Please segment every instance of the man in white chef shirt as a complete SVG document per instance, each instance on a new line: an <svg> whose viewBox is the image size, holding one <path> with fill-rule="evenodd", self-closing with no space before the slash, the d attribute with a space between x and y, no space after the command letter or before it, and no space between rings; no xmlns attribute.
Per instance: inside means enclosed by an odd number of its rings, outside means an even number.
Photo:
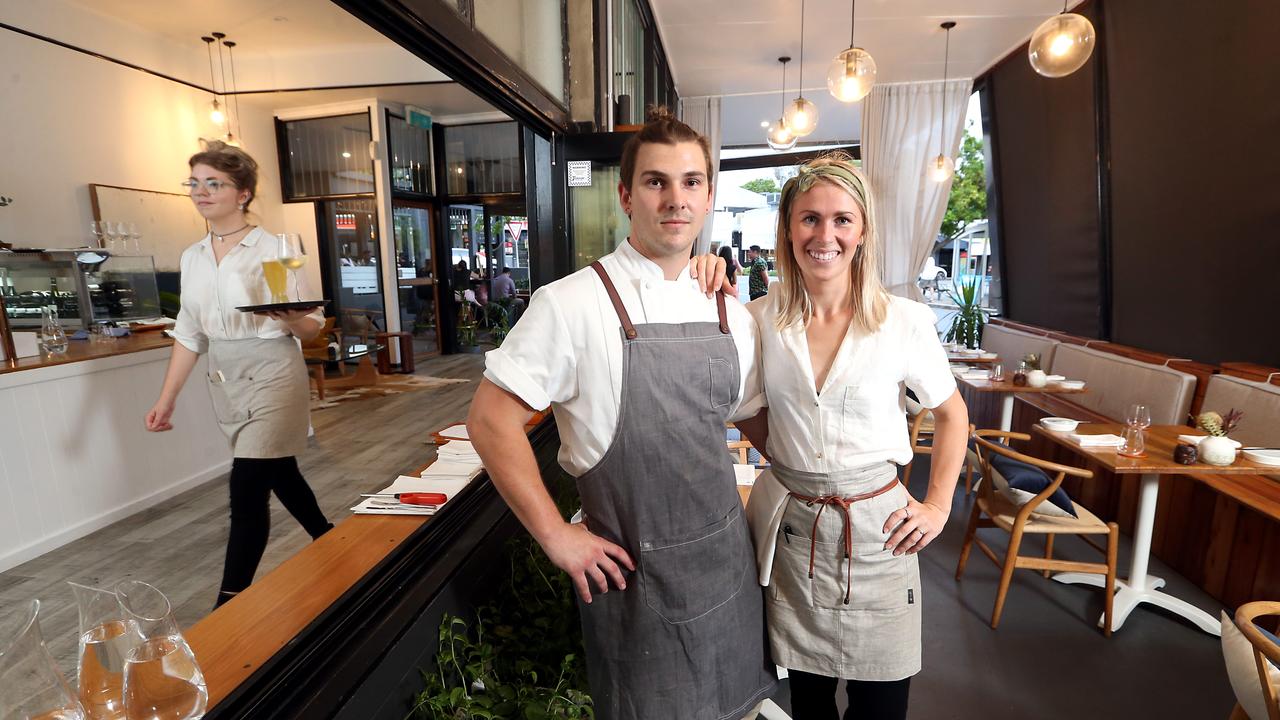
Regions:
<svg viewBox="0 0 1280 720"><path fill-rule="evenodd" d="M590 604L609 591L643 592L641 585L629 590L629 576L637 564L625 548L592 532L582 524L570 524L561 517L545 486L523 427L535 411L552 408L561 438L559 462L575 478L595 469L615 443L624 382L622 323L601 277L591 268L585 268L535 292L524 315L499 348L487 353L485 377L475 395L467 425L473 442L500 494L554 563L569 574L583 603ZM632 181L619 184L620 203L632 221L629 239L600 261L633 325L719 323L717 302L701 292L688 267L691 249L711 208L710 160L704 139L662 111L639 133L642 139L656 121L681 128L697 141L680 137L638 142L631 164L624 152L622 171ZM758 335L754 320L740 304L727 302L725 310L740 373L727 418L734 420L754 416L764 402L757 359ZM771 677L738 694L747 704L740 717L773 688ZM628 701L596 717L656 717L652 710L634 709ZM721 424L718 441L697 449L701 459L727 457ZM646 430L645 444L663 442L661 427ZM637 688L621 683L612 689L635 696ZM592 676L593 697L605 693ZM695 708L675 708L691 719ZM628 397L646 389L631 385ZM595 660L588 640L588 667ZM738 706L720 711L726 715Z"/></svg>

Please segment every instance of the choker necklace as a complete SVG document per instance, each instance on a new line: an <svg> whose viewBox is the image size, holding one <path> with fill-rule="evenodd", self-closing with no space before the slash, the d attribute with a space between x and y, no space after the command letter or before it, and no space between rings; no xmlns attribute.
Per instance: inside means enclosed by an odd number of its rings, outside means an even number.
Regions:
<svg viewBox="0 0 1280 720"><path fill-rule="evenodd" d="M221 234L214 233L211 228L211 235L220 242L224 242L226 237L236 234L252 226L247 223L245 225L233 231L227 233Z"/></svg>

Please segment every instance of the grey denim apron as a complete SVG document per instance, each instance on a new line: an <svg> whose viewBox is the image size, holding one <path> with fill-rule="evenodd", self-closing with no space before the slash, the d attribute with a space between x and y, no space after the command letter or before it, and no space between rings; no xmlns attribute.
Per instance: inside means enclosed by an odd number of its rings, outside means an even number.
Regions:
<svg viewBox="0 0 1280 720"><path fill-rule="evenodd" d="M724 452L726 415L739 396L739 365L736 347L729 330L723 295L717 295L720 323L632 324L603 266L593 263L622 323L623 367L619 418L613 441L600 462L576 480L590 531L625 548L638 565L625 590L595 595L591 604L580 603L588 671L596 718L605 720L739 720L774 689L777 680L767 655L762 590L757 583L754 555L728 452Z"/></svg>

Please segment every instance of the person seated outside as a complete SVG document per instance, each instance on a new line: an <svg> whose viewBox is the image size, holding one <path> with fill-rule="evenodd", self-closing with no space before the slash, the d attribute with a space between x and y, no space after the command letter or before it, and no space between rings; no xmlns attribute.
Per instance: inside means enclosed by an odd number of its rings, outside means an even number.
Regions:
<svg viewBox="0 0 1280 720"><path fill-rule="evenodd" d="M512 316L512 323L518 317L525 305L525 301L517 296L517 289L510 268L503 268L496 278L491 281L491 297L496 300L511 298Z"/></svg>

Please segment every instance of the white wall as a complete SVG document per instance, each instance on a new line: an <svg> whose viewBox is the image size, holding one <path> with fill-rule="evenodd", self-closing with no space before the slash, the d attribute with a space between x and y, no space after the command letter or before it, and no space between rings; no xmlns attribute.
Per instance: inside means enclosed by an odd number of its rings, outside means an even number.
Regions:
<svg viewBox="0 0 1280 720"><path fill-rule="evenodd" d="M208 95L179 84L15 33L3 31L0 45L0 104L0 158L0 194L15 198L15 204L0 210L0 239L34 247L76 247L92 241L87 225L92 216L88 185L95 183L169 192L184 192L179 183L188 175L187 159L200 148L198 139L222 134L208 118ZM255 208L268 230L283 224L273 122L270 113L244 106L245 115L241 120L244 148L260 162L259 199Z"/></svg>

